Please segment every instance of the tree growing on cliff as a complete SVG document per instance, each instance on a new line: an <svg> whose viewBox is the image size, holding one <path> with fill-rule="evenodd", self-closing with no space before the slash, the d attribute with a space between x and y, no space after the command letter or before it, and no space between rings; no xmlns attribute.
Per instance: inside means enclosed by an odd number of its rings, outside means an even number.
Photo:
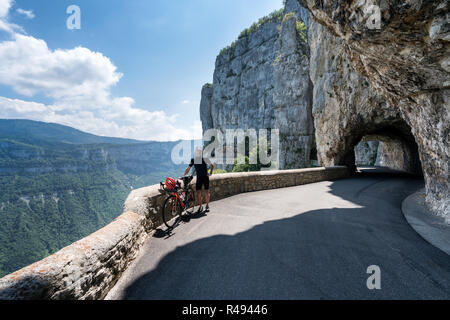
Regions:
<svg viewBox="0 0 450 320"><path fill-rule="evenodd" d="M247 155L238 155L234 161L233 172L253 172L260 171L265 168L270 168L272 164L262 164L259 155L260 150L260 146L267 145L268 147L267 149L270 154L271 152L270 140L269 142L266 137L261 137L258 141L258 145L251 150L249 148L249 142L248 137L245 141L245 150L250 150L247 157ZM257 159L257 163L255 164L250 163L251 158Z"/></svg>

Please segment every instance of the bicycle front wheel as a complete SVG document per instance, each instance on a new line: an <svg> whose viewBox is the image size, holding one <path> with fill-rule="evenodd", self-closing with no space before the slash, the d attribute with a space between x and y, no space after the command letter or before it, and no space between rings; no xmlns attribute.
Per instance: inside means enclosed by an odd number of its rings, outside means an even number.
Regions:
<svg viewBox="0 0 450 320"><path fill-rule="evenodd" d="M162 215L163 221L167 228L172 229L180 222L182 211L182 206L180 201L176 196L172 195L172 196L168 197L165 202L163 208Z"/></svg>

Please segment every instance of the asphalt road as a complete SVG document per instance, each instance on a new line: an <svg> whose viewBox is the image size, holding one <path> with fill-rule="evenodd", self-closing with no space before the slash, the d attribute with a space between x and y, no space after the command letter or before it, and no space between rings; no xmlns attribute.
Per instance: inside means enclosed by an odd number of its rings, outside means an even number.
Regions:
<svg viewBox="0 0 450 320"><path fill-rule="evenodd" d="M211 204L211 212L206 215L196 217L176 228L169 237L152 237L147 241L138 258L109 293L107 299L339 299L450 299L450 257L421 238L408 224L401 212L401 202L410 194L423 187L423 181L409 176L392 174L365 174L349 179L238 195ZM367 268L373 265L379 266L381 273L381 290L369 290L366 283L368 278Z"/></svg>

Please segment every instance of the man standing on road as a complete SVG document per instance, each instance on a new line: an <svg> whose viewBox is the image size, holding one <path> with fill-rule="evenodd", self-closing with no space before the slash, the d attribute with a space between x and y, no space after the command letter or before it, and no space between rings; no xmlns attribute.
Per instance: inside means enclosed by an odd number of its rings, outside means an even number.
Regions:
<svg viewBox="0 0 450 320"><path fill-rule="evenodd" d="M206 212L209 212L210 191L209 190L209 176L213 174L214 168L214 164L210 162L209 158L203 158L203 153L201 148L197 148L195 152L195 158L191 159L190 163L184 174L186 176L194 165L197 177L196 186L197 198L197 202L199 206L197 213L199 213L203 211L202 187L204 187L206 196ZM208 164L211 169L210 174L208 174Z"/></svg>

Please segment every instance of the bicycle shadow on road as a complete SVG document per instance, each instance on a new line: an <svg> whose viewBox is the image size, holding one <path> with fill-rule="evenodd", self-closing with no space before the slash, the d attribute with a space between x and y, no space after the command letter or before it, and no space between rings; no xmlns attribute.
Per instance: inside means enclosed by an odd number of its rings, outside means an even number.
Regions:
<svg viewBox="0 0 450 320"><path fill-rule="evenodd" d="M163 238L167 239L171 237L173 234L171 230L169 229L164 230L160 228L157 228L154 233L152 237L157 238Z"/></svg>
<svg viewBox="0 0 450 320"><path fill-rule="evenodd" d="M195 220L205 218L208 216L209 211L203 210L202 211L183 216L180 221L178 221L176 225L172 228L168 228L164 229L161 228L157 228L153 235L154 238L163 238L167 239L175 235L177 227L181 224L186 224L190 222L191 220Z"/></svg>

